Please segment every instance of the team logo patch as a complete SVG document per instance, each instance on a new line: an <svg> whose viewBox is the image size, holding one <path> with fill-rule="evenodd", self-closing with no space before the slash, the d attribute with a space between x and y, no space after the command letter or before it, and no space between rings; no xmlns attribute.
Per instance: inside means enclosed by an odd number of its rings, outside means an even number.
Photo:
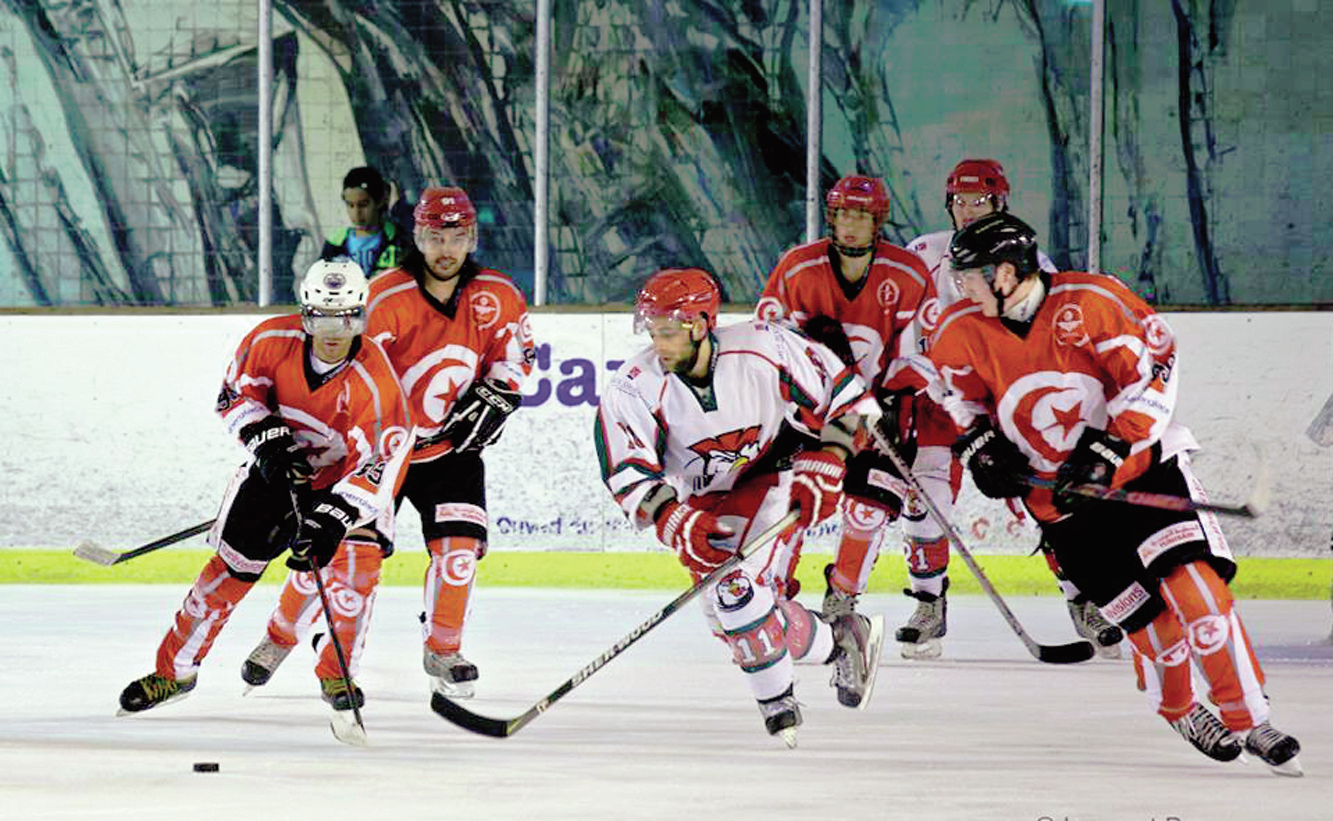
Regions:
<svg viewBox="0 0 1333 821"><path fill-rule="evenodd" d="M1053 331L1057 343L1074 347L1081 347L1091 341L1085 325L1085 320L1080 306L1073 303L1067 303L1059 308L1053 320Z"/></svg>
<svg viewBox="0 0 1333 821"><path fill-rule="evenodd" d="M1190 657L1190 652L1189 647L1186 641L1180 641L1165 650L1158 656L1157 661L1165 666L1172 667L1187 663Z"/></svg>
<svg viewBox="0 0 1333 821"><path fill-rule="evenodd" d="M364 596L352 589L340 584L335 583L328 586L327 592L329 596L330 608L336 613L346 618L355 618L363 612L365 604Z"/></svg>
<svg viewBox="0 0 1333 821"><path fill-rule="evenodd" d="M939 298L932 297L924 302L920 310L919 318L922 326L927 332L932 331L936 328L942 310Z"/></svg>
<svg viewBox="0 0 1333 821"><path fill-rule="evenodd" d="M1229 622L1226 616L1214 614L1199 618L1191 622L1188 627L1188 638L1191 648L1200 655L1209 655L1220 651L1225 645L1229 636Z"/></svg>
<svg viewBox="0 0 1333 821"><path fill-rule="evenodd" d="M863 503L847 496L845 511L850 522L859 529L868 530L878 528L885 524L888 518L887 512L880 507Z"/></svg>
<svg viewBox="0 0 1333 821"><path fill-rule="evenodd" d="M451 551L444 556L441 564L443 581L452 586L466 586L471 582L475 574L476 558L474 551L467 549L457 549Z"/></svg>
<svg viewBox="0 0 1333 821"><path fill-rule="evenodd" d="M496 324L500 316L501 308L498 300L495 295L489 292L483 291L472 296L470 303L472 314L478 330L485 330Z"/></svg>
<svg viewBox="0 0 1333 821"><path fill-rule="evenodd" d="M896 283L891 280L884 280L877 288L876 292L877 300L882 307L890 309L895 309L900 299L900 292Z"/></svg>
<svg viewBox="0 0 1333 821"><path fill-rule="evenodd" d="M1142 324L1148 345L1153 354L1159 356L1167 352L1174 345L1174 338L1170 328L1159 315L1153 314L1143 320Z"/></svg>
<svg viewBox="0 0 1333 821"><path fill-rule="evenodd" d="M718 582L716 587L715 596L720 609L726 611L735 611L741 609L753 599L753 591L750 580L740 571L735 571Z"/></svg>
<svg viewBox="0 0 1333 821"><path fill-rule="evenodd" d="M769 296L761 299L756 308L756 318L762 321L768 322L781 318L784 314L784 310L780 302L774 297Z"/></svg>
<svg viewBox="0 0 1333 821"><path fill-rule="evenodd" d="M733 471L742 468L759 453L759 444L760 426L752 426L722 433L716 436L701 440L689 446L689 450L693 452L702 463L700 471L702 479L706 483L721 470Z"/></svg>
<svg viewBox="0 0 1333 821"><path fill-rule="evenodd" d="M391 457L396 454L406 445L408 438L408 431L401 426L391 426L382 432L379 443L379 452L387 458Z"/></svg>

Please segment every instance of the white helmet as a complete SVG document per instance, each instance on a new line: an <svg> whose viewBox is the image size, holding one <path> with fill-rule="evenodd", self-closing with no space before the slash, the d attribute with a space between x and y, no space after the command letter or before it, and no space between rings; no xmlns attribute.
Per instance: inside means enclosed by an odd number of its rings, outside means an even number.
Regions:
<svg viewBox="0 0 1333 821"><path fill-rule="evenodd" d="M368 281L360 266L350 259L342 258L335 260L319 260L312 265L302 280L299 294L304 330L313 337L316 333L357 335L364 331L368 296Z"/></svg>

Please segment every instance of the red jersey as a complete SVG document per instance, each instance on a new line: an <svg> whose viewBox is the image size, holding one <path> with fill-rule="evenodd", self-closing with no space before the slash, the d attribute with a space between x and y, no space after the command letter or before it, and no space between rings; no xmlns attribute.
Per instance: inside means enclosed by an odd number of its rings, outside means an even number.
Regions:
<svg viewBox="0 0 1333 821"><path fill-rule="evenodd" d="M351 357L325 374L318 374L311 365L312 354L298 314L265 319L243 339L226 373L216 409L233 435L249 424L275 413L283 418L314 469L311 486L338 494L358 511L357 527L372 521L392 503L409 454L411 424L407 401L393 368L381 347L364 334L354 343Z"/></svg>
<svg viewBox="0 0 1333 821"><path fill-rule="evenodd" d="M453 446L438 434L456 401L478 377L498 379L517 391L532 367L535 350L525 298L509 277L468 260L460 272L458 286L445 304L428 294L409 271L398 267L375 276L370 283L369 314L366 334L382 344L409 397L417 435L413 461L425 461L450 451Z"/></svg>
<svg viewBox="0 0 1333 821"><path fill-rule="evenodd" d="M920 258L904 249L877 239L872 262L862 280L850 284L832 267L832 239L827 237L789 249L772 270L755 312L759 319L772 320L788 317L798 325L815 316L826 316L841 321L856 360L856 371L869 385L878 385L893 376L889 363L899 355L900 338L931 291L929 272Z"/></svg>
<svg viewBox="0 0 1333 821"><path fill-rule="evenodd" d="M991 414L1004 434L1024 453L1036 474L1049 479L1072 452L1086 425L1105 430L1132 444L1131 454L1113 477L1117 487L1142 474L1155 458L1153 445L1160 445L1161 460L1197 446L1188 430L1173 421L1177 394L1175 337L1164 320L1114 276L1066 272L1041 276L1049 290L1022 337L999 319L985 317L976 303L964 299L945 310L932 337L927 356L936 369L944 392L938 400L962 429L970 428L978 415ZM1033 489L1025 500L1035 516L1044 522L1059 518L1047 490Z"/></svg>

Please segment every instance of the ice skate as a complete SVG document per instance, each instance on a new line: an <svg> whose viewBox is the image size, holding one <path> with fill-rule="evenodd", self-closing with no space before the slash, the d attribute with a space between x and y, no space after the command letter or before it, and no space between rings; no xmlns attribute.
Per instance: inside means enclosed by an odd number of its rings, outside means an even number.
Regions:
<svg viewBox="0 0 1333 821"><path fill-rule="evenodd" d="M833 624L834 636L837 647L833 661L834 673L830 684L836 688L839 703L846 707L864 709L869 703L876 677L885 632L883 615L869 617L853 613L838 618Z"/></svg>
<svg viewBox="0 0 1333 821"><path fill-rule="evenodd" d="M119 715L124 715L141 712L158 706L183 699L195 688L198 676L192 676L186 679L176 680L152 673L130 683L121 693Z"/></svg>
<svg viewBox="0 0 1333 821"><path fill-rule="evenodd" d="M1085 599L1080 601L1066 601L1070 616L1078 635L1093 643L1098 655L1103 658L1116 659L1121 658L1120 643L1123 638L1123 631L1117 626L1105 619L1095 604L1090 600Z"/></svg>
<svg viewBox="0 0 1333 821"><path fill-rule="evenodd" d="M1299 742L1295 738L1272 727L1267 721L1248 731L1245 735L1244 750L1269 765L1275 774L1294 777L1299 777L1304 774L1297 755L1300 750Z"/></svg>
<svg viewBox="0 0 1333 821"><path fill-rule="evenodd" d="M1170 723L1173 728L1186 740L1204 755L1216 760L1226 762L1233 761L1241 755L1241 744L1239 739L1227 729L1217 716L1201 704L1195 703L1186 715Z"/></svg>
<svg viewBox="0 0 1333 821"><path fill-rule="evenodd" d="M947 591L949 583L946 577L940 595L905 589L904 594L918 600L917 608L905 624L896 631L895 637L900 643L901 656L906 659L931 659L939 657L942 652L941 638L947 633Z"/></svg>
<svg viewBox="0 0 1333 821"><path fill-rule="evenodd" d="M834 587L829 579L835 567L831 564L825 566L824 573L826 580L826 592L822 601L821 618L827 623L832 624L840 617L854 613L858 595L844 592Z"/></svg>
<svg viewBox="0 0 1333 821"><path fill-rule="evenodd" d="M448 698L457 699L471 698L475 692L474 682L479 678L477 667L462 656L460 652L437 653L427 648L423 656L423 668L432 678L432 690Z"/></svg>
<svg viewBox="0 0 1333 821"><path fill-rule="evenodd" d="M276 644L268 634L252 652L243 664L241 675L247 686L243 694L247 694L256 687L264 686L294 647Z"/></svg>
<svg viewBox="0 0 1333 821"><path fill-rule="evenodd" d="M785 693L773 699L759 701L758 705L768 733L779 738L789 749L797 747L797 729L803 721L799 705L790 686Z"/></svg>
<svg viewBox="0 0 1333 821"><path fill-rule="evenodd" d="M364 694L360 687L353 681L349 690L348 683L342 677L320 678L321 694L322 699L336 711L351 711L355 699L355 705L358 709L364 706L365 700Z"/></svg>

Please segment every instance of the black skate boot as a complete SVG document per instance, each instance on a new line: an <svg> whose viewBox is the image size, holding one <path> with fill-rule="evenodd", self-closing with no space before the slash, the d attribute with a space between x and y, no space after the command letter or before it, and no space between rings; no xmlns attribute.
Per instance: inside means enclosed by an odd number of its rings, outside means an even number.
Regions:
<svg viewBox="0 0 1333 821"><path fill-rule="evenodd" d="M1253 755L1269 765L1275 774L1296 777L1303 776L1303 770L1296 755L1300 752L1299 742L1293 737L1275 729L1267 721L1249 730L1245 737L1244 748L1246 753Z"/></svg>
<svg viewBox="0 0 1333 821"><path fill-rule="evenodd" d="M336 711L350 711L353 707L353 699L357 709L363 708L365 701L364 694L360 687L352 681L350 691L346 682L342 677L320 678L321 692L322 699Z"/></svg>
<svg viewBox="0 0 1333 821"><path fill-rule="evenodd" d="M265 685L292 650L293 646L285 646L275 643L268 634L252 652L243 664L241 675L247 685L246 694L253 688Z"/></svg>
<svg viewBox="0 0 1333 821"><path fill-rule="evenodd" d="M1117 659L1121 657L1120 644L1124 637L1122 629L1105 619L1097 606L1090 600L1081 598L1074 601L1066 601L1070 616L1078 634L1094 644L1098 655L1104 658Z"/></svg>
<svg viewBox="0 0 1333 821"><path fill-rule="evenodd" d="M941 638L947 633L947 592L950 581L945 577L941 594L937 595L905 589L904 594L919 601L917 607L905 625L896 631L895 638L900 644L901 656L906 659L930 659L939 657L942 652Z"/></svg>
<svg viewBox="0 0 1333 821"><path fill-rule="evenodd" d="M1195 703L1186 715L1170 723L1177 732L1203 754L1215 760L1229 762L1239 757L1241 753L1240 740L1226 728L1219 718L1201 704Z"/></svg>
<svg viewBox="0 0 1333 821"><path fill-rule="evenodd" d="M466 659L459 652L437 653L426 647L423 656L423 668L432 678L432 686L433 690L448 698L455 699L471 698L475 692L474 682L479 678L478 668Z"/></svg>
<svg viewBox="0 0 1333 821"><path fill-rule="evenodd" d="M797 746L796 732L802 721L800 708L790 686L785 693L772 699L758 701L758 705L768 733L779 738L789 749Z"/></svg>
<svg viewBox="0 0 1333 821"><path fill-rule="evenodd" d="M141 712L165 704L180 700L188 695L196 687L197 675L181 680L176 680L152 673L130 683L121 693L119 715Z"/></svg>

